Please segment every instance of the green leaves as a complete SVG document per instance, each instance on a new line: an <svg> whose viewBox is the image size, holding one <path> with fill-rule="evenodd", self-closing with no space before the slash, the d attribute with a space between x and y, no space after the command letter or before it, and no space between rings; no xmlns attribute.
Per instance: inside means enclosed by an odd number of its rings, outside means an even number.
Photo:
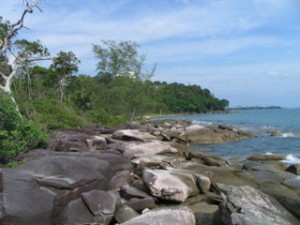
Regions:
<svg viewBox="0 0 300 225"><path fill-rule="evenodd" d="M12 101L10 96L0 91L0 160L5 161L14 159L18 153L27 151L34 148L42 147L46 145L47 134L41 130L38 126L30 122L24 118L19 117L16 111L14 103Z"/></svg>

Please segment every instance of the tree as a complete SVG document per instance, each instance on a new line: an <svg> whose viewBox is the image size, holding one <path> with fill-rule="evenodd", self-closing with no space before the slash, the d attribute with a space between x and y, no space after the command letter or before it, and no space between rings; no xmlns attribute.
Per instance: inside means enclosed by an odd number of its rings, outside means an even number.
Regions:
<svg viewBox="0 0 300 225"><path fill-rule="evenodd" d="M50 59L49 54L45 46L41 45L40 42L30 42L23 40L14 42L14 40L17 36L19 31L25 28L24 24L24 20L27 15L33 13L33 9L37 9L41 11L39 7L39 1L31 2L24 0L26 6L21 16L17 22L12 24L8 21L0 17L0 58L4 59L5 63L0 66L0 89L7 93L11 94L11 87L13 78L17 75L18 71L23 67L35 61ZM15 58L13 62L9 64L8 58L12 57Z"/></svg>
<svg viewBox="0 0 300 225"><path fill-rule="evenodd" d="M64 52L62 51L57 54L57 57L54 58L53 62L50 66L50 68L56 72L57 76L57 83L60 99L62 101L63 101L65 94L65 89L68 84L71 77L74 73L78 71L78 65L80 61L73 52Z"/></svg>
<svg viewBox="0 0 300 225"><path fill-rule="evenodd" d="M97 64L98 75L104 82L108 82L112 79L119 76L124 76L136 79L149 79L155 73L156 64L150 72L143 72L143 66L145 59L145 55L139 55L137 48L140 46L137 43L132 41L123 41L117 42L109 40L110 41L102 41L102 44L100 45L93 44L93 51L95 55L99 60Z"/></svg>

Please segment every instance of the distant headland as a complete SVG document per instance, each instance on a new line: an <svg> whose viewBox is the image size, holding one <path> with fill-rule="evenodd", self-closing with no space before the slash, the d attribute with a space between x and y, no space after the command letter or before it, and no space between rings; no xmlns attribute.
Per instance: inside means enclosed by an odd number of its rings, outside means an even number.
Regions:
<svg viewBox="0 0 300 225"><path fill-rule="evenodd" d="M229 108L229 110L263 110L278 109L282 109L282 107L278 106L242 106L244 107L241 106L237 107Z"/></svg>

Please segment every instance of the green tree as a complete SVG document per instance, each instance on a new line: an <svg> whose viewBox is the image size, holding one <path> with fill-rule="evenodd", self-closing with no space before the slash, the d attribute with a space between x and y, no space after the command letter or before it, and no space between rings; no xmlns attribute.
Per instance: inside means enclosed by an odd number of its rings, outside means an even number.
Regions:
<svg viewBox="0 0 300 225"><path fill-rule="evenodd" d="M156 65L152 68L150 72L143 71L143 68L145 59L145 55L139 55L138 50L139 45L135 42L131 41L123 41L117 42L109 40L110 41L104 41L104 39L100 45L93 44L93 51L95 55L99 60L97 66L98 74L102 80L107 83L111 81L114 78L120 76L124 76L137 79L149 79L153 75L155 71Z"/></svg>
<svg viewBox="0 0 300 225"><path fill-rule="evenodd" d="M62 51L57 54L57 56L53 59L53 63L50 65L50 69L54 70L57 77L57 84L59 95L60 102L61 101L63 101L65 97L65 90L69 83L72 75L76 72L78 71L78 65L80 61L73 52L69 51L70 52L64 52Z"/></svg>

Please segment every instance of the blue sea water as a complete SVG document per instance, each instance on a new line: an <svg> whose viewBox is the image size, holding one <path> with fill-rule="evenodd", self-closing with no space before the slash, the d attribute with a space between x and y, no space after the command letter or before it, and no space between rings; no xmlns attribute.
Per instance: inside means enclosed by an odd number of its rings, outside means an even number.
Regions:
<svg viewBox="0 0 300 225"><path fill-rule="evenodd" d="M245 157L257 153L275 154L276 153L285 154L287 157L287 163L300 163L300 109L271 109L269 110L244 110L223 114L201 114L186 116L176 116L171 119L183 119L190 120L195 124L224 124L232 126L242 130L252 132L257 134L258 138L253 138L238 142L233 142L210 145L192 145L191 147L196 150L206 151L220 156L225 158L234 157ZM270 130L277 131L281 136L270 136Z"/></svg>

